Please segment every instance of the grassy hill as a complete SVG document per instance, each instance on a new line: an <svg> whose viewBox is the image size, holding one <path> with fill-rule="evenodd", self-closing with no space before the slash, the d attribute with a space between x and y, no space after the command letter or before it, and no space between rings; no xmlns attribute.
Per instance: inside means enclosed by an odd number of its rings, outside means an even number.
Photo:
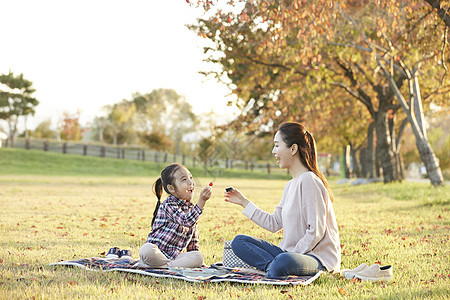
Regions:
<svg viewBox="0 0 450 300"><path fill-rule="evenodd" d="M96 176L158 176L160 172L168 163L158 163L146 161L128 160L110 158L106 158L47 152L36 150L28 150L13 148L0 148L0 175L42 175L83 176L87 175ZM264 171L249 171L234 169L229 169L211 168L206 173L201 166L192 167L188 165L188 168L194 176L198 177L221 178L242 178L265 179L286 179L290 177L285 171L279 170L275 170L270 174Z"/></svg>

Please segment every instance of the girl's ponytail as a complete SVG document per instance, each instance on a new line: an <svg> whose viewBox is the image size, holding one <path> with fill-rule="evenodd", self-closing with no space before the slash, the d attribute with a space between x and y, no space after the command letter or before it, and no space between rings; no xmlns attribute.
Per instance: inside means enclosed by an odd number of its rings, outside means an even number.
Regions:
<svg viewBox="0 0 450 300"><path fill-rule="evenodd" d="M163 169L161 173L161 177L157 179L155 183L153 185L153 191L156 196L157 196L158 200L153 214L153 218L151 223L152 227L159 209L161 203L161 199L163 191L163 188L166 193L170 194L170 190L169 192L167 185L171 184L172 185L174 181L174 175L177 170L183 167L185 168L182 164L173 163Z"/></svg>
<svg viewBox="0 0 450 300"><path fill-rule="evenodd" d="M153 226L159 207L161 202L160 202L162 194L163 188L163 184L161 178L158 178L154 184L153 185L153 191L154 193L157 197L158 198L156 206L153 214L153 218L151 222L151 226Z"/></svg>

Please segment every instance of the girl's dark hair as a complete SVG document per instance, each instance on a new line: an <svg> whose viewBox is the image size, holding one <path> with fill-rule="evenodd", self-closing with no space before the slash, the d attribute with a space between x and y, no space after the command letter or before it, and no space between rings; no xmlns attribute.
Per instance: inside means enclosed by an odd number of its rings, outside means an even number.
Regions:
<svg viewBox="0 0 450 300"><path fill-rule="evenodd" d="M310 171L317 175L322 181L324 185L328 192L331 201L334 201L334 196L330 189L327 181L324 175L319 168L317 157L316 145L313 136L302 124L294 122L287 122L281 124L278 130L281 134L283 140L290 148L293 144L297 144L299 151L301 163Z"/></svg>
<svg viewBox="0 0 450 300"><path fill-rule="evenodd" d="M172 185L174 180L174 176L175 172L184 166L180 164L174 163L173 163L164 168L161 173L161 177L157 179L155 183L153 185L153 191L154 193L157 197L158 198L156 206L153 214L153 218L151 224L153 226L154 221L156 217L161 201L160 202L163 190L163 188L166 193L170 194L169 189L168 191L167 185L171 184Z"/></svg>

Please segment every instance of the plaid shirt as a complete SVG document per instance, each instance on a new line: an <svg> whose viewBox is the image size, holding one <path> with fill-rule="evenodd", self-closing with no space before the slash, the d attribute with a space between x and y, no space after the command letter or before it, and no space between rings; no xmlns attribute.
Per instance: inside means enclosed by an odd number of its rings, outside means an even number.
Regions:
<svg viewBox="0 0 450 300"><path fill-rule="evenodd" d="M196 205L194 206L191 202L187 202L179 199L173 195L169 195L167 199L162 202L158 210L152 229L147 238L147 242L157 245L160 250L170 259L175 259L184 248L188 251L198 251L199 247L199 242L197 222L203 211Z"/></svg>

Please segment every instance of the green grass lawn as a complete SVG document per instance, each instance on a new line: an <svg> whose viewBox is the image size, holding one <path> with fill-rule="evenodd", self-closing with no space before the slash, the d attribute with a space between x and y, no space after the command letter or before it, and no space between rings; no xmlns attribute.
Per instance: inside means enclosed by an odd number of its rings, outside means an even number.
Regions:
<svg viewBox="0 0 450 300"><path fill-rule="evenodd" d="M371 283L349 281L338 275L325 274L308 286L278 286L219 283L196 284L178 280L111 272L94 272L76 268L50 267L48 263L77 258L100 256L114 246L132 250L134 257L138 257L138 251L149 231L155 200L151 187L159 171L126 162L118 166L110 165L121 160L98 164L90 158L59 155L54 157L42 152L15 151L0 149L0 299L77 298L196 299L327 299L332 298L355 299L417 298L448 299L450 278L449 242L449 187L432 188L430 184L420 183L373 184L360 186L338 185L332 180L331 185L336 197L334 204L342 243L342 268L353 268L364 262L370 265L377 262L383 265L393 265L394 277L393 281ZM223 242L241 233L250 234L278 244L282 233L273 234L258 227L241 214L241 209L223 201L223 189L230 185L236 186L261 208L271 211L279 201L286 180L245 179L241 173L235 178L215 178L214 191L199 222L201 250L208 265L222 260ZM48 165L53 172L40 170L43 165ZM211 178L203 177L198 180L206 184Z"/></svg>
<svg viewBox="0 0 450 300"><path fill-rule="evenodd" d="M148 161L128 160L113 158L106 158L66 154L36 150L27 150L15 148L0 148L0 175L63 175L84 176L88 175L95 176L129 176L133 177L140 176L159 176L161 170L170 163L157 163ZM206 172L199 161L195 166L186 165L195 177L206 176L213 179L218 177L225 178L241 178L276 179L289 179L288 173L284 170L272 168L270 174L264 169L255 169L254 171L238 169L224 169L217 167L210 167Z"/></svg>

